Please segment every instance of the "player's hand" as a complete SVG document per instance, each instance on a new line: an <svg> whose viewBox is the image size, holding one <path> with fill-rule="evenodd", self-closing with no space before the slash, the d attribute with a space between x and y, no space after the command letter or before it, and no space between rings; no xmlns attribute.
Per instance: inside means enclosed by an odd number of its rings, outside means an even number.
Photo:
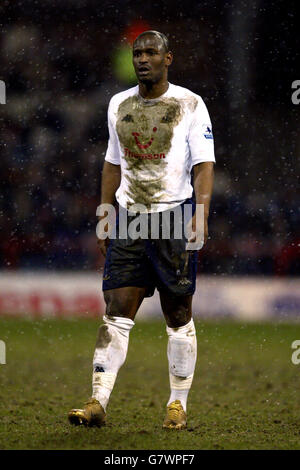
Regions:
<svg viewBox="0 0 300 470"><path fill-rule="evenodd" d="M208 220L206 217L204 220L204 245L205 245L208 239Z"/></svg>
<svg viewBox="0 0 300 470"><path fill-rule="evenodd" d="M204 217L204 231L202 231L202 227L200 227L200 231L199 233L199 229L196 224L196 214L195 214L192 219L192 230L193 234L192 235L188 240L188 244L191 243L195 243L197 240L199 243L199 250L204 246L207 241L208 237L208 221L207 217Z"/></svg>
<svg viewBox="0 0 300 470"><path fill-rule="evenodd" d="M106 257L108 245L109 245L109 238L105 238L107 239L98 239L97 243L100 248L100 250L104 257Z"/></svg>
<svg viewBox="0 0 300 470"><path fill-rule="evenodd" d="M111 233L111 229L109 232L109 227L107 223L102 229L101 227L100 231L98 227L99 225L98 223L96 230L97 236L98 238L97 243L103 256L106 257L108 245L109 245L109 236ZM102 217L98 217L98 222L100 222L104 217L103 215Z"/></svg>

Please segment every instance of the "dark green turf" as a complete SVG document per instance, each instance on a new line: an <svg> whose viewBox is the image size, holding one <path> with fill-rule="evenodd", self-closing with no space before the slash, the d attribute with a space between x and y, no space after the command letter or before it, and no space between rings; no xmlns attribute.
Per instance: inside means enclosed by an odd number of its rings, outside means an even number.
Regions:
<svg viewBox="0 0 300 470"><path fill-rule="evenodd" d="M80 407L91 394L91 365L98 322L91 320L48 320L34 321L0 320L0 338L7 343L7 365L0 365L0 449L218 449L300 449L300 367L291 363L291 341L300 338L300 325L287 325L223 323L197 323L198 345L198 358L195 377L189 400L188 415L188 430L179 432L161 430L169 390L166 351L167 339L163 322L149 323L138 322L132 331L127 360L120 372L109 405L107 427L99 429L70 427L66 417L69 408Z"/></svg>

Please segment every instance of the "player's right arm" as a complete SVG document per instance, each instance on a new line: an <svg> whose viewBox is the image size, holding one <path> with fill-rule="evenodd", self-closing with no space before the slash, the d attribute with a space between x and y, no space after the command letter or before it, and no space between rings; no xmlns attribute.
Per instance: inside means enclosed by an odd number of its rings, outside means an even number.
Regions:
<svg viewBox="0 0 300 470"><path fill-rule="evenodd" d="M120 185L121 176L121 172L120 165L115 165L105 161L103 166L101 188L101 204L106 204L115 205L115 194ZM102 239L101 236L98 239L98 244L103 255L106 256L107 248L109 242L109 238ZM107 216L107 211L103 215L98 217L98 221L100 221ZM107 226L104 226L105 232L107 232Z"/></svg>
<svg viewBox="0 0 300 470"><path fill-rule="evenodd" d="M121 170L120 165L116 165L109 162L105 160L102 173L101 194L101 204L109 204L113 205L115 202L115 194L120 185L121 177Z"/></svg>
<svg viewBox="0 0 300 470"><path fill-rule="evenodd" d="M114 123L112 107L113 109L112 100L111 99L108 109L108 118L109 140L102 173L101 188L101 204L106 204L115 205L115 194L120 185L121 177L120 155L119 154L118 140ZM105 257L109 240L108 238L104 239L98 238L99 248ZM106 212L104 216L98 217L99 221L107 215Z"/></svg>

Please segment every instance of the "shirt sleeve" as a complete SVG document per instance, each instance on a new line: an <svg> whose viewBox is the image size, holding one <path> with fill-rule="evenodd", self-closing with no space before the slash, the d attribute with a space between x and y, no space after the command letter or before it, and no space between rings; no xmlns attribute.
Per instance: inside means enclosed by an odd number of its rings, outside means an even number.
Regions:
<svg viewBox="0 0 300 470"><path fill-rule="evenodd" d="M108 114L107 112L108 122L109 138L108 145L105 157L105 161L107 161L111 163L116 165L120 165L120 154L118 142L118 138L114 122L113 123L112 100L111 98L108 108Z"/></svg>
<svg viewBox="0 0 300 470"><path fill-rule="evenodd" d="M212 161L210 162L215 162L214 147L214 142L211 122L207 108L201 97L198 97L198 104L193 114L189 130L188 140L191 158L191 165L193 166L198 163Z"/></svg>

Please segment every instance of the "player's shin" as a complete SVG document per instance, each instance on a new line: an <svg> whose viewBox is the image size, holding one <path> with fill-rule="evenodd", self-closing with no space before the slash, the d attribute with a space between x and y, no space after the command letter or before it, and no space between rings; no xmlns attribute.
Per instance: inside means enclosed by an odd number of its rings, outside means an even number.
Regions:
<svg viewBox="0 0 300 470"><path fill-rule="evenodd" d="M197 348L196 333L193 318L191 321L182 327L176 328L167 327L167 332L169 337L168 346L169 375L171 392L168 405L176 400L180 401L185 412L186 412L187 400L188 394L192 383L196 361L197 353Z"/></svg>
<svg viewBox="0 0 300 470"><path fill-rule="evenodd" d="M134 326L134 322L130 319L122 317L113 317L103 316L104 324L100 326L93 360L93 392L92 396L97 399L105 410L117 376L118 371L125 361L127 353L130 329Z"/></svg>

